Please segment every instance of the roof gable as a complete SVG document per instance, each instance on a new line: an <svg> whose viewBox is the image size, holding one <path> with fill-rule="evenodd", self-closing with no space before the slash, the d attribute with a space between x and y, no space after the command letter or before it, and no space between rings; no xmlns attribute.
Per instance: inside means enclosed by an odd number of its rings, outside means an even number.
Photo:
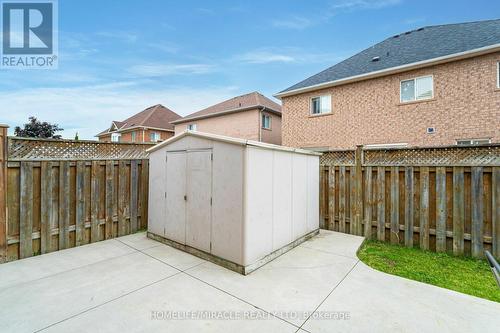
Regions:
<svg viewBox="0 0 500 333"><path fill-rule="evenodd" d="M276 113L281 113L281 106L258 92L253 92L251 93L235 97L216 104L191 114L183 118L177 120L173 122L174 124L201 118L209 117L228 112L235 112L247 110L255 108L261 108L263 107Z"/></svg>
<svg viewBox="0 0 500 333"><path fill-rule="evenodd" d="M280 92L280 94L299 89L379 71L432 59L500 44L500 19L494 20L444 25L429 26L390 37L383 41L370 47L347 59L286 89Z"/></svg>
<svg viewBox="0 0 500 333"><path fill-rule="evenodd" d="M145 110L144 110L130 117L123 121L113 121L112 125L109 129L98 134L98 136L115 131L123 131L135 127L147 127L174 131L174 126L171 122L182 117L160 104L146 108Z"/></svg>

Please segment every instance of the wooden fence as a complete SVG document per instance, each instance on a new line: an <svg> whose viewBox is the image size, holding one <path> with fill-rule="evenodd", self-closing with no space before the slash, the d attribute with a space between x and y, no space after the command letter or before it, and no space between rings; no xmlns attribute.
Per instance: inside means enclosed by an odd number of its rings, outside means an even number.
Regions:
<svg viewBox="0 0 500 333"><path fill-rule="evenodd" d="M481 258L485 250L490 250L496 257L500 257L500 145L491 145L486 147L453 147L418 149L366 150L361 147L351 151L337 151L325 153L321 158L320 189L320 222L323 228L358 235L407 246L418 246L423 249L441 252L451 252L458 255L470 255Z"/></svg>
<svg viewBox="0 0 500 333"><path fill-rule="evenodd" d="M148 160L144 151L148 146L139 146L141 153L127 145L123 145L125 152L120 152L120 146L114 145L107 155L103 152L107 148L99 149L99 154L94 158L87 152L84 160L80 154L73 158L65 152L65 158L54 159L54 154L63 149L60 141L37 141L35 158L29 149L23 149L24 157L19 157L20 139L13 139L18 150L14 157L7 156L5 146L5 128L3 134L4 144L0 146L7 161L0 160L5 175L4 182L0 177L0 262L10 261L90 243L132 233L147 226L148 170ZM118 159L115 157L130 154L130 150L140 159ZM48 158L39 152L42 145L51 154ZM71 145L73 150L79 144L73 141ZM107 143L98 143L102 148ZM7 217L3 221L2 212ZM90 143L82 143L88 147ZM34 144L28 140L30 145Z"/></svg>

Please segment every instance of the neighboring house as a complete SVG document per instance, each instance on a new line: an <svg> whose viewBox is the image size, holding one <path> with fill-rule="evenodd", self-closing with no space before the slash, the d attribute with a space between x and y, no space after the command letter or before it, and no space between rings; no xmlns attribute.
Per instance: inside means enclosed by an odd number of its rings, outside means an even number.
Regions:
<svg viewBox="0 0 500 333"><path fill-rule="evenodd" d="M281 145L281 106L258 92L254 92L229 99L204 109L172 122L175 126L175 135L179 134L188 129L203 132L223 135L238 138L247 139Z"/></svg>
<svg viewBox="0 0 500 333"><path fill-rule="evenodd" d="M282 101L283 113L283 145L324 149L341 149L352 148L358 144L378 146L430 146L500 142L500 19L477 22L430 26L393 36L277 94Z"/></svg>
<svg viewBox="0 0 500 333"><path fill-rule="evenodd" d="M139 143L148 142L156 142L166 140L174 135L174 127L170 122L182 117L162 105L158 104L150 107L138 113L123 121L113 121L110 128L96 135L100 141L111 142L135 142Z"/></svg>

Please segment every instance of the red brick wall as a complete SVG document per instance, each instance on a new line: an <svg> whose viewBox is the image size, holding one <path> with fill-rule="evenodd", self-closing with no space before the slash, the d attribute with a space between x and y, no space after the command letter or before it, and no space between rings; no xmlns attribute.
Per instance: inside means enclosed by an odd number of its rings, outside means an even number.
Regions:
<svg viewBox="0 0 500 333"><path fill-rule="evenodd" d="M407 143L412 146L453 145L459 139L482 138L491 138L493 142L500 142L500 91L497 87L497 63L500 59L500 52L492 54L368 80L283 98L283 124L282 128L283 144L288 146L311 147L351 148L358 144ZM414 102L404 104L400 103L400 80L432 74L434 78L434 96L432 100ZM310 98L322 94L332 94L332 115L311 116L309 112ZM426 134L427 127L435 127L436 133Z"/></svg>

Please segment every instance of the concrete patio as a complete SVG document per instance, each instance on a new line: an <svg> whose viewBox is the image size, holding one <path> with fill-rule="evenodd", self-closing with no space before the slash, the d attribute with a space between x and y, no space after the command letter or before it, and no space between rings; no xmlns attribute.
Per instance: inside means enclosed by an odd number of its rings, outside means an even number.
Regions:
<svg viewBox="0 0 500 333"><path fill-rule="evenodd" d="M247 276L243 276L149 239L142 233L0 265L0 322L2 332L27 332L38 331L61 332L87 331L114 332L164 331L173 332L199 332L203 331L224 332L384 332L389 331L412 332L497 332L500 325L500 304L455 292L378 272L359 262L355 253L362 241L361 237L325 231Z"/></svg>

